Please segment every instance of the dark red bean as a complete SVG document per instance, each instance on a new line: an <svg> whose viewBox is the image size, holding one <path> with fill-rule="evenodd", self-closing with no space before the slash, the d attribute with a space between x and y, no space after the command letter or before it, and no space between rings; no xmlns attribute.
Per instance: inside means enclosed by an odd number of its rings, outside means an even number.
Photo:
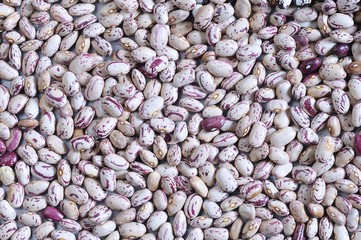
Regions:
<svg viewBox="0 0 361 240"><path fill-rule="evenodd" d="M318 70L322 64L322 62L321 58L317 57L315 58L314 58L304 61L300 64L299 68L303 74L309 74L314 72Z"/></svg>
<svg viewBox="0 0 361 240"><path fill-rule="evenodd" d="M10 166L10 167L14 165L18 160L18 157L16 153L14 152L6 152L0 156L0 167L3 166Z"/></svg>
<svg viewBox="0 0 361 240"><path fill-rule="evenodd" d="M64 214L61 211L54 207L50 206L49 206L44 209L43 209L41 213L43 218L49 220L55 221L59 221L63 219L64 218Z"/></svg>
<svg viewBox="0 0 361 240"><path fill-rule="evenodd" d="M202 121L201 125L204 130L209 131L215 131L221 128L225 122L225 120L226 120L224 116L218 116L214 117L208 118Z"/></svg>
<svg viewBox="0 0 361 240"><path fill-rule="evenodd" d="M334 47L333 52L336 56L340 57L344 57L349 55L350 49L350 45L348 44L338 44L338 45Z"/></svg>

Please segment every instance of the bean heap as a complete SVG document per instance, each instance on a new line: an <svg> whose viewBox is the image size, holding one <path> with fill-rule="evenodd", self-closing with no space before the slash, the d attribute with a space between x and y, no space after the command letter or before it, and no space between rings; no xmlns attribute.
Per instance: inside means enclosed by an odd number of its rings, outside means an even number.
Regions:
<svg viewBox="0 0 361 240"><path fill-rule="evenodd" d="M361 14L359 0L143 0L0 0L0 239L73 240L77 239L208 240L246 239L255 240L296 240L361 239L359 211L361 207L361 63Z"/></svg>

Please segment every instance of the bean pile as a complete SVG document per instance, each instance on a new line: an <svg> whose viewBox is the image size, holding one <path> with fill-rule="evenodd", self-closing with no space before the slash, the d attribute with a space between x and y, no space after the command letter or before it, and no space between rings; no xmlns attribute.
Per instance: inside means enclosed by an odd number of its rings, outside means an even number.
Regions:
<svg viewBox="0 0 361 240"><path fill-rule="evenodd" d="M208 240L247 239L253 240L360 239L361 177L361 15L359 0L123 0L3 0L0 4L0 240L8 240L73 240L77 239Z"/></svg>

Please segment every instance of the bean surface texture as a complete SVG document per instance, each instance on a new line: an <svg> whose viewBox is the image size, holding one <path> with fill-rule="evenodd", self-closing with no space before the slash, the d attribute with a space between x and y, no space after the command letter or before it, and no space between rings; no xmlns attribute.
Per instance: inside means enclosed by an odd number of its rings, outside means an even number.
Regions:
<svg viewBox="0 0 361 240"><path fill-rule="evenodd" d="M37 0L7 0L0 3L0 240L68 240L83 239L110 240L125 239L158 240L297 239L325 240L330 239L361 239L360 223L361 197L361 12L359 0Z"/></svg>

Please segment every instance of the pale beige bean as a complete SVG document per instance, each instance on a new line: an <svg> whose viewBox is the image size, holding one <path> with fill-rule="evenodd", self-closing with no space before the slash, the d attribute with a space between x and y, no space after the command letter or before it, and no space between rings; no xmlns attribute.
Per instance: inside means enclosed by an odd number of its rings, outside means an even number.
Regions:
<svg viewBox="0 0 361 240"><path fill-rule="evenodd" d="M299 201L296 200L290 203L290 210L291 214L295 217L296 221L304 223L308 221L309 220L309 216L307 214L305 210L305 207L303 203Z"/></svg>
<svg viewBox="0 0 361 240"><path fill-rule="evenodd" d="M243 228L242 233L242 237L248 238L254 236L256 234L260 227L262 220L259 218L255 218L254 220L246 222L246 223Z"/></svg>
<svg viewBox="0 0 361 240"><path fill-rule="evenodd" d="M279 130L272 134L271 137L270 141L273 146L278 147L282 147L286 145L292 141L296 135L296 131L292 128L291 127L287 127Z"/></svg>
<svg viewBox="0 0 361 240"><path fill-rule="evenodd" d="M191 178L190 176L190 183L194 190L203 197L206 197L208 193L208 189L206 185L202 180L202 179L196 176L192 176Z"/></svg>
<svg viewBox="0 0 361 240"><path fill-rule="evenodd" d="M326 190L326 194L324 199L322 203L323 206L331 206L334 202L335 198L336 200L337 194L337 189L334 185L331 185L327 186Z"/></svg>
<svg viewBox="0 0 361 240"><path fill-rule="evenodd" d="M17 71L11 66L9 64L2 60L0 60L0 65L3 70L4 71L1 71L0 77L5 80L11 81L9 80L11 80L19 75Z"/></svg>
<svg viewBox="0 0 361 240"><path fill-rule="evenodd" d="M11 236L15 233L17 229L17 225L15 221L7 221L0 225L0 237L3 239L10 239Z"/></svg>

